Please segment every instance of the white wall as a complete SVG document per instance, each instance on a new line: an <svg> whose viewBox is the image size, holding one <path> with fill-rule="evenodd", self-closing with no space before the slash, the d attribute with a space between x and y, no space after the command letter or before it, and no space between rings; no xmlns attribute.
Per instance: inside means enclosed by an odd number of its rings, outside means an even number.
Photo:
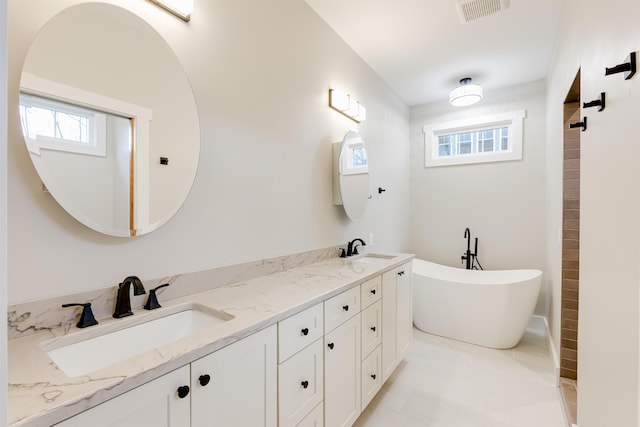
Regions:
<svg viewBox="0 0 640 427"><path fill-rule="evenodd" d="M581 97L583 102L596 99L603 90L607 95L607 109L599 114L593 109L583 109L582 115L588 116L588 130L581 135L581 212L580 281L578 355L578 420L580 427L621 426L637 426L640 419L638 415L639 312L640 258L638 219L640 215L640 199L638 192L640 147L638 143L640 100L640 82L638 75L626 83L620 75L604 77L604 68L622 63L629 51L638 51L640 46L640 28L637 24L640 13L640 3L633 0L566 0L554 58L548 79L547 104L547 221L548 267L553 293L550 321L556 347L560 340L561 248L557 237L562 223L562 194L563 102L577 71L581 68Z"/></svg>
<svg viewBox="0 0 640 427"><path fill-rule="evenodd" d="M455 108L448 105L447 100L411 108L411 168L410 249L417 257L452 266L462 266L461 256L466 249L465 228L469 227L474 238L479 237L478 258L485 269L535 268L544 270L544 219L545 87L544 80L488 92L480 103L468 108ZM424 125L519 110L526 109L522 160L476 164L424 168ZM545 292L543 290L536 313L544 314ZM471 239L471 251L475 242Z"/></svg>
<svg viewBox="0 0 640 427"><path fill-rule="evenodd" d="M0 103L0 129L4 130L0 134L0 153L4 153L0 157L0 180L0 310L6 313L7 299L7 253L6 249L7 241L7 173L7 158L6 154L7 140L6 127L7 121L7 105L5 101L7 97L7 4L6 0L0 0L0 99L4 101ZM6 345L1 345L0 350L0 384L8 384ZM7 387L0 387L0 420L5 420L7 412ZM0 327L0 343L5 343L7 338L6 323Z"/></svg>
<svg viewBox="0 0 640 427"><path fill-rule="evenodd" d="M136 273L142 280L332 246L374 233L376 250L407 251L408 243L409 109L304 2L295 0L196 0L192 21L187 24L145 1L112 0L108 2L130 9L155 27L177 54L190 79L199 111L202 143L198 173L190 195L182 209L170 222L151 234L133 239L105 237L75 222L42 189L22 141L17 114L18 91L21 68L30 43L41 26L58 11L81 0L43 2L35 0L10 0L8 29L11 42L9 61L8 222L9 304L115 285L125 276ZM340 209L331 204L331 143L339 140L350 128L360 128L370 154L371 188L373 196L361 222L351 224ZM360 126L327 107L330 86L352 92L367 108L368 120ZM27 20L11 20L13 8L29 8ZM388 190L380 196L372 191L380 186Z"/></svg>

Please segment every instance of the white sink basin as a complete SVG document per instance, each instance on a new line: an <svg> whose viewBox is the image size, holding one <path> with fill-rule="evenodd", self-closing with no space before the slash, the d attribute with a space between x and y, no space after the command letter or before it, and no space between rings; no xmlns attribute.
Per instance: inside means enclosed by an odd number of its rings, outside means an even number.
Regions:
<svg viewBox="0 0 640 427"><path fill-rule="evenodd" d="M374 263L388 260L392 259L396 257L396 255L381 254L375 253L369 253L355 257L350 260L354 262L365 263Z"/></svg>
<svg viewBox="0 0 640 427"><path fill-rule="evenodd" d="M162 317L153 318L143 323L131 324L136 321L135 316L126 319L130 325L95 336L87 337L92 332L90 329L80 332L76 342L68 342L69 336L55 340L47 344L44 349L47 354L67 376L72 377L84 375L169 343L176 341L232 319L234 317L224 313L193 304L170 312ZM116 321L104 327L119 327Z"/></svg>

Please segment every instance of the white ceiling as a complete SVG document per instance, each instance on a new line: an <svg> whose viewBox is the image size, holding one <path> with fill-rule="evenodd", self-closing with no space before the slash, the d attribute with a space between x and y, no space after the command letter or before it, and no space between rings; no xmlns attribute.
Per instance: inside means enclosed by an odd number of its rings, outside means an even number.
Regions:
<svg viewBox="0 0 640 427"><path fill-rule="evenodd" d="M435 101L448 102L448 92L456 86L461 78L472 77L474 82L483 86L487 96L492 89L543 79L547 75L563 0L510 0L508 8L494 14L463 24L458 14L455 0L305 0L365 61L410 106Z"/></svg>

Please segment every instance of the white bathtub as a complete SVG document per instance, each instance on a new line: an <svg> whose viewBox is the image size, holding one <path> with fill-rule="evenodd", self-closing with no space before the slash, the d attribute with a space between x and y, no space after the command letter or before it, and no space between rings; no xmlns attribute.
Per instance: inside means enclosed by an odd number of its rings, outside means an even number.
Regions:
<svg viewBox="0 0 640 427"><path fill-rule="evenodd" d="M514 347L520 340L533 313L540 292L542 271L538 270L525 270L483 271L449 267L414 258L412 275L413 291L413 317L415 326L425 332L487 347L503 349Z"/></svg>

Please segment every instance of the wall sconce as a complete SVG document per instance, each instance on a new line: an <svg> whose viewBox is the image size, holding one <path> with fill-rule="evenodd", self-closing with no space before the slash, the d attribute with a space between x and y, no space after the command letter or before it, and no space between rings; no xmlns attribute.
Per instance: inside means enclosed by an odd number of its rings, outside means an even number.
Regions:
<svg viewBox="0 0 640 427"><path fill-rule="evenodd" d="M171 13L187 22L190 21L190 17L193 11L194 0L148 0L157 5Z"/></svg>
<svg viewBox="0 0 640 427"><path fill-rule="evenodd" d="M366 108L349 95L334 89L329 89L329 106L335 110L348 117L358 123L366 120Z"/></svg>
<svg viewBox="0 0 640 427"><path fill-rule="evenodd" d="M467 77L460 80L460 85L451 91L449 97L449 101L452 106L460 107L472 105L480 101L483 96L483 90L481 86L476 84L472 84L472 78Z"/></svg>

